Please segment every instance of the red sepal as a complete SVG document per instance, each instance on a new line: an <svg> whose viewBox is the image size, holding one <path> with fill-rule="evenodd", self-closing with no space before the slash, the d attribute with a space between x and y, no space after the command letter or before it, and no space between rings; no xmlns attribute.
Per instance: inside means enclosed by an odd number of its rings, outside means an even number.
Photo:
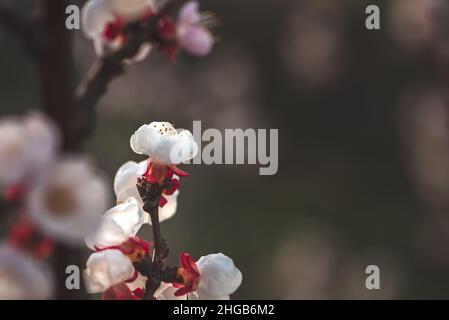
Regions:
<svg viewBox="0 0 449 320"><path fill-rule="evenodd" d="M182 283L178 283L176 282L172 283L175 288L180 288L174 293L176 297L177 296L182 296L186 294L197 290L199 283L200 278L200 274L195 262L191 256L185 252L180 255L180 264L181 266L177 273L182 277Z"/></svg>
<svg viewBox="0 0 449 320"><path fill-rule="evenodd" d="M127 285L123 283L121 283L110 288L104 292L102 296L102 300L140 300L143 298L143 294L144 294L143 290L139 288L133 291L131 291Z"/></svg>
<svg viewBox="0 0 449 320"><path fill-rule="evenodd" d="M190 175L186 172L180 169L174 165L171 165L169 166L171 170L173 170L174 173L180 177L186 177Z"/></svg>
<svg viewBox="0 0 449 320"><path fill-rule="evenodd" d="M179 179L172 179L168 188L164 190L163 194L168 195L168 196L173 195L174 192L179 189L180 185L180 183Z"/></svg>
<svg viewBox="0 0 449 320"><path fill-rule="evenodd" d="M167 203L169 201L163 196L161 196L159 202L159 207L163 208Z"/></svg>
<svg viewBox="0 0 449 320"><path fill-rule="evenodd" d="M20 200L23 196L25 192L25 188L21 185L14 185L7 188L6 189L4 193L4 199L8 202L12 203L16 203L20 201Z"/></svg>
<svg viewBox="0 0 449 320"><path fill-rule="evenodd" d="M94 247L97 252L113 249L119 250L125 255L129 257L132 262L137 262L144 258L145 255L149 253L151 248L152 248L152 244L139 237L135 236L130 238L122 244L115 246L111 246L103 248Z"/></svg>
<svg viewBox="0 0 449 320"><path fill-rule="evenodd" d="M45 259L53 252L54 248L54 241L48 237L44 236L29 218L23 215L19 220L11 229L9 233L8 240L11 245L22 250L23 250L38 259Z"/></svg>
<svg viewBox="0 0 449 320"><path fill-rule="evenodd" d="M116 17L114 21L107 24L106 25L103 31L102 35L106 40L111 41L115 40L122 32L124 24L124 20L116 15Z"/></svg>

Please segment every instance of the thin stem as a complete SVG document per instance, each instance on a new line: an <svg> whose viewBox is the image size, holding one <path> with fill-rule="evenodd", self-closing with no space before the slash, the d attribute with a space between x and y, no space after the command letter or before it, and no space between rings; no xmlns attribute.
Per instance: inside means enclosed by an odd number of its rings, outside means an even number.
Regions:
<svg viewBox="0 0 449 320"><path fill-rule="evenodd" d="M80 117L75 120L78 122L76 135L79 140L85 139L91 132L95 124L95 107L102 96L106 93L110 83L125 72L124 60L134 57L139 51L142 45L156 40L156 32L157 24L162 15L168 14L176 7L181 0L168 0L162 9L144 25L142 26L140 22L128 25L125 30L130 36L130 40L120 49L111 53L96 61L89 71L79 84L75 92L75 104L77 109L82 110L79 114Z"/></svg>
<svg viewBox="0 0 449 320"><path fill-rule="evenodd" d="M161 255L163 251L163 241L162 241L160 225L158 210L158 206L156 206L152 212L150 214L150 219L151 217L153 235L154 249L155 247L153 261L157 263L161 261Z"/></svg>

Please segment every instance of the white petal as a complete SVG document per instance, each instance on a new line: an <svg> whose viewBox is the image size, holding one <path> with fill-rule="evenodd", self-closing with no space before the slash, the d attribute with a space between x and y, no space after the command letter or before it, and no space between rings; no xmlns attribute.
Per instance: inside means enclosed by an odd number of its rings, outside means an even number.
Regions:
<svg viewBox="0 0 449 320"><path fill-rule="evenodd" d="M124 203L118 205L107 211L104 215L100 226L94 234L86 238L86 245L93 250L100 249L121 244L137 234L140 228L146 220L145 216L148 215L142 209L139 203L134 198L130 198Z"/></svg>
<svg viewBox="0 0 449 320"><path fill-rule="evenodd" d="M174 294L177 290L178 289L174 288L172 284L170 284L162 282L158 290L156 291L155 296L157 300L187 300L187 295L181 296L175 296Z"/></svg>
<svg viewBox="0 0 449 320"><path fill-rule="evenodd" d="M88 38L93 39L98 39L101 35L104 30L106 25L110 22L114 21L114 17L111 5L109 0L91 0L86 3L82 9L82 30Z"/></svg>
<svg viewBox="0 0 449 320"><path fill-rule="evenodd" d="M7 186L11 184L15 184L20 182L26 173L27 167L26 149L27 147L27 136L26 131L18 119L12 118L5 118L0 121L0 186Z"/></svg>
<svg viewBox="0 0 449 320"><path fill-rule="evenodd" d="M159 207L159 218L160 222L167 220L174 216L176 212L177 208L177 198L179 194L178 190L170 196L164 195L164 196L167 200L167 202L163 208Z"/></svg>
<svg viewBox="0 0 449 320"><path fill-rule="evenodd" d="M192 26L194 27L181 28L179 32L179 36L181 45L191 54L196 56L203 57L209 54L213 48L214 40L213 36L209 30L201 26Z"/></svg>
<svg viewBox="0 0 449 320"><path fill-rule="evenodd" d="M160 133L149 125L142 125L132 136L130 142L131 147L134 152L138 154L144 154L148 155L154 152L158 144L161 137Z"/></svg>
<svg viewBox="0 0 449 320"><path fill-rule="evenodd" d="M220 297L225 297L235 292L241 284L242 280L242 274L234 265L233 260L221 253L217 254L211 254L200 258L197 263L200 274L200 281L198 291L201 300L201 293L207 299L213 297L219 298Z"/></svg>
<svg viewBox="0 0 449 320"><path fill-rule="evenodd" d="M124 61L126 64L131 65L131 64L143 61L151 52L152 48L151 44L147 43L145 43L141 45L137 54L131 58Z"/></svg>
<svg viewBox="0 0 449 320"><path fill-rule="evenodd" d="M138 178L142 176L147 170L147 161L143 161L139 163L129 161L121 166L117 172L114 181L114 190L117 198L117 202L120 203L131 197L135 198L138 203L143 206L142 201L136 186ZM172 217L176 213L177 207L177 198L179 194L179 189L171 196L163 195L168 200L164 207L159 208L159 218L160 222L164 221ZM151 224L151 222L148 215L145 215L145 222ZM178 176L174 175L173 178L179 180Z"/></svg>
<svg viewBox="0 0 449 320"><path fill-rule="evenodd" d="M142 205L142 202L136 186L138 178L142 176L147 170L147 161L143 161L139 163L129 161L121 166L117 172L114 179L114 190L117 198L117 202L121 202L125 201L128 197L135 197Z"/></svg>
<svg viewBox="0 0 449 320"><path fill-rule="evenodd" d="M53 292L53 279L50 272L43 265L13 248L5 245L0 245L0 300L37 300L50 299Z"/></svg>
<svg viewBox="0 0 449 320"><path fill-rule="evenodd" d="M87 290L91 293L103 292L113 286L124 282L133 276L135 271L131 261L120 250L106 250L91 254L86 264L87 268L84 272L84 277Z"/></svg>
<svg viewBox="0 0 449 320"><path fill-rule="evenodd" d="M41 172L55 160L59 145L60 138L58 130L53 122L49 120L46 116L38 112L33 112L22 118L4 118L0 123L0 186L5 186L20 183L26 178L29 184Z"/></svg>
<svg viewBox="0 0 449 320"><path fill-rule="evenodd" d="M150 9L154 10L154 5L152 0L109 0L112 9L114 13L124 18L129 21L131 21L140 18L144 15L146 11Z"/></svg>
<svg viewBox="0 0 449 320"><path fill-rule="evenodd" d="M182 6L178 17L178 24L181 25L186 25L186 26L199 24L201 21L201 17L199 11L199 5L198 1L189 1Z"/></svg>
<svg viewBox="0 0 449 320"><path fill-rule="evenodd" d="M98 175L91 163L84 158L78 157L67 157L52 165L40 178L30 191L26 200L27 212L36 224L49 236L72 245L80 245L84 242L84 238L96 230L101 222L101 213L106 210L109 199L107 186L102 176Z"/></svg>
<svg viewBox="0 0 449 320"><path fill-rule="evenodd" d="M169 122L154 122L150 124L141 126L131 137L130 144L133 151L139 154L145 154L155 161L165 164L178 164L192 159L198 151L198 147L191 133L187 130L176 130Z"/></svg>
<svg viewBox="0 0 449 320"><path fill-rule="evenodd" d="M49 165L53 163L56 158L57 153L60 146L60 134L58 129L54 123L49 118L43 114L38 112L33 112L24 117L24 127L28 136L27 147L27 160L29 164L29 170L35 172L45 170Z"/></svg>
<svg viewBox="0 0 449 320"><path fill-rule="evenodd" d="M203 290L199 289L198 291L193 293L189 293L188 296L189 300L230 300L230 296L228 295L213 295Z"/></svg>
<svg viewBox="0 0 449 320"><path fill-rule="evenodd" d="M126 284L131 291L133 291L139 288L141 289L145 289L147 280L148 278L138 273L138 275L136 279L134 281L127 283Z"/></svg>

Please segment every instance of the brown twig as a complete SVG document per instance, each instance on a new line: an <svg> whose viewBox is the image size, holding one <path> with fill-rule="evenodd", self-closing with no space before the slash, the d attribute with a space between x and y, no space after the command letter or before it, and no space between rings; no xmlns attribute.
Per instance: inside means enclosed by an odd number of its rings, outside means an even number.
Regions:
<svg viewBox="0 0 449 320"><path fill-rule="evenodd" d="M125 72L125 66L124 61L136 56L143 44L153 42L157 40L156 30L158 21L162 16L170 13L178 4L182 0L169 0L165 6L160 10L158 14L151 18L145 23L139 22L130 24L125 28L125 32L129 37L128 42L120 49L110 53L96 61L84 78L78 86L75 92L75 105L78 110L77 129L76 135L77 139L82 140L88 136L93 129L95 120L95 108L100 98L106 93L110 83Z"/></svg>
<svg viewBox="0 0 449 320"><path fill-rule="evenodd" d="M167 187L164 185L154 184L148 183L145 179L139 178L137 185L138 190L144 204L143 209L150 214L151 221L152 225L152 229L154 246L154 251L153 264L157 265L158 267L162 267L162 260L165 256L164 253L168 251L165 247L164 242L162 238L160 228L160 224L158 212L159 203L163 190Z"/></svg>
<svg viewBox="0 0 449 320"><path fill-rule="evenodd" d="M39 5L41 26L39 37L41 49L36 61L41 82L41 87L44 110L59 126L61 131L64 145L64 150L69 151L76 149L78 145L72 134L73 128L72 118L76 114L72 100L74 72L74 64L72 54L70 31L65 28L65 15L66 1L40 0ZM89 299L81 280L81 290L68 290L65 283L67 275L65 271L68 265L84 266L85 262L85 257L81 248L74 248L58 243L53 257L52 264L55 273L56 287L55 298L60 299Z"/></svg>
<svg viewBox="0 0 449 320"><path fill-rule="evenodd" d="M159 287L162 281L169 283L177 280L177 267L175 267L164 269L164 264L163 260L168 257L169 249L161 234L160 224L158 211L160 199L163 191L167 186L166 182L159 184L152 184L142 178L139 178L137 184L138 190L144 204L143 209L150 214L152 228L154 248L153 257L147 256L137 267L140 273L148 277L144 299L149 300L154 299L155 292Z"/></svg>

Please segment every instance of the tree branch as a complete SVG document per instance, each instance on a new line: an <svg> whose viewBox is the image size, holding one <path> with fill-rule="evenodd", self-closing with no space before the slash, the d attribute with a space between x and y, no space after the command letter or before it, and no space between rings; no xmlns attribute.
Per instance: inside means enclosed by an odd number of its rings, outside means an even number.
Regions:
<svg viewBox="0 0 449 320"><path fill-rule="evenodd" d="M65 28L65 9L68 2L61 0L39 0L41 34L38 34L41 47L40 53L37 57L37 67L42 86L41 90L44 110L60 127L65 151L70 151L77 149L78 145L73 135L73 124L72 119L75 113L72 97L74 85L74 64L71 47L71 32ZM67 266L72 265L81 266L85 265L85 258L82 248L74 248L58 243L53 256L52 264L55 274L56 292L55 299L89 299L84 288L84 284L81 280L81 290L69 290L65 285L67 274L65 273Z"/></svg>
<svg viewBox="0 0 449 320"><path fill-rule="evenodd" d="M45 32L41 38L43 45L43 50L37 59L38 67L42 88L41 87L44 108L46 112L59 126L61 131L65 150L77 149L77 143L72 134L73 128L73 117L75 113L72 100L72 95L74 84L74 63L71 51L71 32L65 28L65 13L66 1L41 0L40 4L42 13L42 27Z"/></svg>
<svg viewBox="0 0 449 320"><path fill-rule="evenodd" d="M78 124L77 126L78 130L75 134L79 140L85 139L90 134L94 127L96 118L95 113L95 108L100 98L106 93L110 83L125 72L125 68L124 61L137 55L142 45L157 40L156 31L158 21L162 16L170 13L178 4L182 0L169 0L165 6L160 10L158 14L151 18L143 25L142 22L132 23L125 28L125 32L129 37L129 41L120 49L110 53L95 62L85 77L80 83L75 92L75 103L79 116L76 120Z"/></svg>
<svg viewBox="0 0 449 320"><path fill-rule="evenodd" d="M154 249L153 265L160 269L164 266L162 260L168 256L168 249L165 242L162 238L161 234L159 217L158 212L159 202L163 191L167 186L164 184L152 184L148 182L143 178L139 178L137 185L138 190L144 204L143 209L150 214L152 226Z"/></svg>

